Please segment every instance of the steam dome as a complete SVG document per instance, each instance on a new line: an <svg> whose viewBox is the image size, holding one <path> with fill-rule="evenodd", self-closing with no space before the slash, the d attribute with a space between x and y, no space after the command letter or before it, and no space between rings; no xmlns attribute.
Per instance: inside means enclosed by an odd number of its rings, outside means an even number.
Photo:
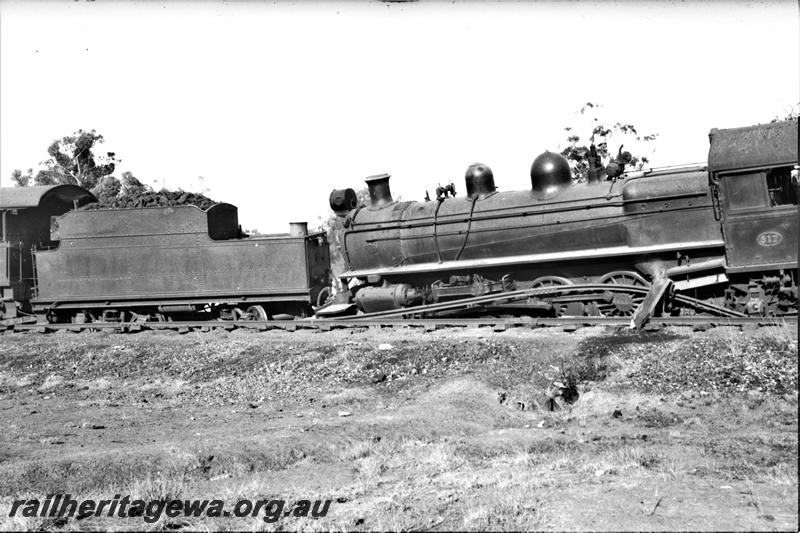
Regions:
<svg viewBox="0 0 800 533"><path fill-rule="evenodd" d="M491 193L496 190L492 171L490 167L482 163L474 163L468 167L465 176L467 195L470 199L476 196L483 196Z"/></svg>
<svg viewBox="0 0 800 533"><path fill-rule="evenodd" d="M572 180L570 167L566 159L559 154L547 151L537 157L533 162L530 173L531 177L532 189L536 192L549 193L570 185Z"/></svg>

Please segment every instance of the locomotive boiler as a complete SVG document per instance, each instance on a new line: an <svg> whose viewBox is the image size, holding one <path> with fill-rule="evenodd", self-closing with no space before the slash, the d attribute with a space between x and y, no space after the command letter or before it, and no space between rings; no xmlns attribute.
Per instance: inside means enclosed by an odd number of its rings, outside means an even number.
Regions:
<svg viewBox="0 0 800 533"><path fill-rule="evenodd" d="M535 298L518 307L562 315L631 316L648 294L640 288L668 289L739 313L760 314L796 313L797 283L797 120L726 130L712 130L708 165L629 172L613 180L574 184L567 161L557 153L546 152L535 159L530 170L530 188L519 191L498 191L491 168L481 163L470 165L465 176L466 195L421 202L393 200L387 173L366 178L370 202L357 206L353 189L332 191L330 206L344 221L343 247L347 270L339 276L360 312L371 313L524 288L565 287L548 298ZM666 307L665 312L688 312Z"/></svg>

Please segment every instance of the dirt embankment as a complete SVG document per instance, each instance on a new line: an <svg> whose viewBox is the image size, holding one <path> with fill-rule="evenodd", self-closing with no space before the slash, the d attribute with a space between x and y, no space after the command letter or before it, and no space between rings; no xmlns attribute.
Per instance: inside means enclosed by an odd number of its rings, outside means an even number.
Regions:
<svg viewBox="0 0 800 533"><path fill-rule="evenodd" d="M260 519L162 519L155 525L132 519L91 518L55 524L42 519L0 518L0 527L128 528L495 529L640 529L767 529L797 526L797 334L782 327L744 332L724 327L699 334L684 330L642 334L593 328L570 334L554 330L526 331L447 330L423 335L416 332L240 332L184 335L146 332L134 335L60 333L43 337L24 334L0 335L0 451L0 509L14 497L34 497L56 492L109 497L121 492L149 497L264 498L331 498L336 502L324 520L291 519L271 525Z"/></svg>

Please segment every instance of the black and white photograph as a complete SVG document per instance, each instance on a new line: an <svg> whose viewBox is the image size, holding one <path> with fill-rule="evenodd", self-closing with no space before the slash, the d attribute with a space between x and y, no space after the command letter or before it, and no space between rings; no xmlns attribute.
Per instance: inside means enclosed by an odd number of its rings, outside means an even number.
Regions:
<svg viewBox="0 0 800 533"><path fill-rule="evenodd" d="M798 531L798 234L800 75L800 2L796 0L178 0L0 0L0 531Z"/></svg>

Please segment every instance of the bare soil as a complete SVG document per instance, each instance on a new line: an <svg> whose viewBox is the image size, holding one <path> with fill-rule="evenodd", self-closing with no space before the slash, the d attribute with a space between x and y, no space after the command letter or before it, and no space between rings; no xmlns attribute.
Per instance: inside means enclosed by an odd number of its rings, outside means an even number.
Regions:
<svg viewBox="0 0 800 533"><path fill-rule="evenodd" d="M785 326L746 330L718 328L703 332L680 329L638 333L606 328L588 328L569 333L554 329L449 329L425 334L411 329L389 331L160 333L114 334L104 332L0 335L0 529L96 529L517 530L521 529L592 530L798 530L797 332ZM111 498L118 493L144 498L219 498L232 507L239 498L332 499L326 518L292 518L268 524L261 518L162 518L152 525L139 518L94 517L61 521L7 516L12 500L61 492L77 498Z"/></svg>

